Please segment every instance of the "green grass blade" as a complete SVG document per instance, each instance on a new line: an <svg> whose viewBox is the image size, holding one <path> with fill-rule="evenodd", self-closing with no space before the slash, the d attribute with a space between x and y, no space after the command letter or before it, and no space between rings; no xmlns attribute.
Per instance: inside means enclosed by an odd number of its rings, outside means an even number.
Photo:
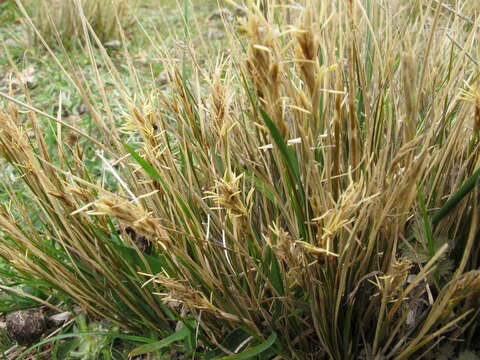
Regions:
<svg viewBox="0 0 480 360"><path fill-rule="evenodd" d="M220 358L217 360L231 360L250 359L264 352L270 348L274 344L277 339L277 335L274 331L264 342L247 350L240 353Z"/></svg>
<svg viewBox="0 0 480 360"><path fill-rule="evenodd" d="M305 239L307 238L306 223L308 220L306 213L307 206L305 198L305 193L301 179L298 161L292 149L289 149L281 134L276 126L265 111L261 109L261 113L265 123L269 130L273 139L278 147L283 158L286 167L292 199L294 205L301 236Z"/></svg>
<svg viewBox="0 0 480 360"><path fill-rule="evenodd" d="M261 109L261 113L264 120L273 138L286 162L287 169L294 179L297 184L300 183L300 173L298 164L297 160L295 156L292 152L287 146L282 136L277 127L266 112Z"/></svg>
<svg viewBox="0 0 480 360"><path fill-rule="evenodd" d="M222 348L227 349L237 349L240 344L246 340L250 336L246 332L239 328L237 328L231 332L227 335L225 337L221 342ZM220 349L216 349L204 355L203 358L205 360L214 360L226 354Z"/></svg>
<svg viewBox="0 0 480 360"><path fill-rule="evenodd" d="M173 334L159 341L152 343L146 344L136 348L130 352L129 356L137 356L157 351L175 342L185 339L191 332L189 328L184 326Z"/></svg>
<svg viewBox="0 0 480 360"><path fill-rule="evenodd" d="M433 215L432 219L432 223L435 224L445 217L463 198L477 186L477 182L480 177L480 167L464 182L456 194L455 194Z"/></svg>
<svg viewBox="0 0 480 360"><path fill-rule="evenodd" d="M424 230L427 240L427 244L429 253L429 257L431 258L435 255L435 250L433 240L433 234L431 225L430 220L428 216L427 211L424 194L423 195L423 190L419 190L419 197L420 213L422 220Z"/></svg>
<svg viewBox="0 0 480 360"><path fill-rule="evenodd" d="M127 151L135 160L147 173L152 179L158 182L166 189L168 189L167 185L161 176L155 168L149 163L140 156L132 147L127 144L124 144L124 146Z"/></svg>

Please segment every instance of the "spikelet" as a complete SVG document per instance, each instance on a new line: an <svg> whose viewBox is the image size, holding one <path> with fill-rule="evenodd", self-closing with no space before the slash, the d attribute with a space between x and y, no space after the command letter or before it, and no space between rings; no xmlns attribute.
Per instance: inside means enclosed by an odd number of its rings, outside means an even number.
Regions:
<svg viewBox="0 0 480 360"><path fill-rule="evenodd" d="M232 108L231 109L232 95L228 86L228 81L229 73L225 74L225 64L219 64L217 67L210 81L211 92L207 100L207 107L209 112L209 116L211 120L208 125L209 129L209 137L216 139L219 141L223 139L235 124L231 116Z"/></svg>
<svg viewBox="0 0 480 360"><path fill-rule="evenodd" d="M461 99L465 101L470 102L474 104L473 125L472 127L475 134L478 134L480 131L480 91L475 87L467 84L467 90L463 89L461 91Z"/></svg>
<svg viewBox="0 0 480 360"><path fill-rule="evenodd" d="M401 294L404 288L407 283L408 276L412 267L411 262L405 259L401 259L397 260L393 260L390 267L389 271L387 273L386 280L390 283L387 287L388 291L388 297L393 298Z"/></svg>
<svg viewBox="0 0 480 360"><path fill-rule="evenodd" d="M377 196L376 194L370 196L367 194L366 185L362 177L356 182L350 179L351 183L344 191L337 202L336 206L325 212L320 216L313 218L312 221L317 222L321 230L316 235L316 244L315 249L320 254L338 256L334 249L341 253L341 252L347 244L345 243L334 244L333 241L339 234L343 231L348 229L350 225L354 220L354 216L357 210L361 208L365 202L369 202ZM309 248L313 249L311 245ZM316 251L310 250L314 253Z"/></svg>
<svg viewBox="0 0 480 360"><path fill-rule="evenodd" d="M240 217L245 216L248 214L251 203L251 199L253 195L253 187L246 197L245 204L242 198L241 181L243 174L237 175L233 172L229 170L226 170L223 178L217 181L213 191L207 191L208 196L206 198L212 199L218 206L214 209L225 209L230 217Z"/></svg>
<svg viewBox="0 0 480 360"><path fill-rule="evenodd" d="M155 294L162 297L165 302L179 302L184 303L187 307L208 312L215 316L229 321L238 322L244 322L252 326L253 324L250 320L241 318L236 315L223 311L210 302L202 293L194 289L185 281L175 279L160 274L152 276L152 280L165 288L166 292Z"/></svg>
<svg viewBox="0 0 480 360"><path fill-rule="evenodd" d="M157 133L157 122L160 117L159 111L153 105L153 99L148 99L139 106L129 103L129 113L124 113L124 122L121 127L121 131L129 134L138 131L144 140L146 146L153 148L157 147L157 141L156 137Z"/></svg>
<svg viewBox="0 0 480 360"><path fill-rule="evenodd" d="M304 275L307 264L307 260L305 255L304 248L297 243L290 233L289 233L276 224L269 227L271 234L264 236L265 241L269 244L278 259L282 260L287 266L286 271L286 277L291 284L300 282Z"/></svg>
<svg viewBox="0 0 480 360"><path fill-rule="evenodd" d="M164 250L170 242L170 239L166 230L161 225L159 219L153 217L152 215L139 205L133 204L117 196L109 195L105 195L94 203L94 210L87 212L91 215L106 215L111 216L119 221L124 227L129 226L138 233L144 236L151 241L159 244Z"/></svg>
<svg viewBox="0 0 480 360"><path fill-rule="evenodd" d="M312 7L307 7L303 13L301 25L295 33L295 38L297 43L296 50L296 57L301 76L308 89L312 102L312 107L311 111L314 112L318 108L319 86L320 75L319 77L320 68L317 59L320 47L319 39L316 33L315 24L313 20Z"/></svg>
<svg viewBox="0 0 480 360"><path fill-rule="evenodd" d="M284 108L282 99L284 91L284 77L285 70L283 65L280 60L281 59L278 41L277 39L278 35L261 15L257 13L251 13L247 20L241 23L241 28L247 35L249 43L248 57L245 70L249 77L253 82L254 87L261 102L261 106L265 108L269 114L282 135L286 138L289 132L287 123L285 119Z"/></svg>
<svg viewBox="0 0 480 360"><path fill-rule="evenodd" d="M24 130L16 125L18 118L18 111L14 110L8 113L0 111L0 134L0 138L2 146L0 146L0 154L7 159L14 160L26 170L32 166L29 165L31 155L27 141L27 135Z"/></svg>

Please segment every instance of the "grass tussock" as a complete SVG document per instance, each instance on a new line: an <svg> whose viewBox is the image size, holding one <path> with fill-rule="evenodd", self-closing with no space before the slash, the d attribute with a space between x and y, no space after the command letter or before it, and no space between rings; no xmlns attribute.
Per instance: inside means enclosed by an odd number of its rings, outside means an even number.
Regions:
<svg viewBox="0 0 480 360"><path fill-rule="evenodd" d="M460 16L462 6L443 8L435 1L303 1L299 4L270 5L262 11L254 5L235 4L246 14L230 37L229 53L200 66L191 47L192 69L181 69L161 47L170 79L168 92L153 89L129 95L118 82L125 112L120 120L99 108L93 115L102 132L113 125L119 128L93 147L104 146L102 158L117 188L107 191L104 172L100 179L88 172L81 145L64 146L62 123L55 126L58 159L51 156L33 111L23 121L16 110L2 112L1 153L17 170L30 189L35 207L40 210L42 227L30 222L28 211L13 191L11 208L4 207L0 225L5 235L1 255L20 271L36 275L92 312L133 328L138 322L151 330L164 323L166 332L180 316L188 327L195 328L196 347L203 349L215 348L223 356L247 349L263 358L303 359L327 357L334 359L431 357L441 344L458 341L458 351L472 345L479 331L480 251L478 244L479 111L480 103L476 66L477 29ZM144 255L128 233L134 233L153 244L152 255ZM44 250L44 241L54 242L63 256L60 260ZM31 125L35 131L34 141L27 141L22 127ZM116 67L105 58L108 70L115 75ZM82 82L72 77L79 89Z"/></svg>
<svg viewBox="0 0 480 360"><path fill-rule="evenodd" d="M27 28L30 34L30 39L33 44L40 44L40 37L52 46L61 43L64 45L70 45L79 39L84 38L84 28L82 24L85 20L92 28L98 38L104 43L121 40L121 29L126 30L130 28L134 22L134 11L137 5L135 0L111 0L107 1L85 0L41 0L29 1L16 2L23 5L28 9L34 26L36 31L32 28L32 24L27 24Z"/></svg>

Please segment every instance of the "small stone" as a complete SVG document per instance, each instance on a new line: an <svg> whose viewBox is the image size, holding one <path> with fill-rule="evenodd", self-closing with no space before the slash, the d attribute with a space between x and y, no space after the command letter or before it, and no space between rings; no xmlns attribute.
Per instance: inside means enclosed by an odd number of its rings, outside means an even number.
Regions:
<svg viewBox="0 0 480 360"><path fill-rule="evenodd" d="M6 320L6 326L9 336L20 345L29 345L34 343L39 340L46 330L47 328L47 324L46 319L41 309L30 309L13 312L7 315Z"/></svg>

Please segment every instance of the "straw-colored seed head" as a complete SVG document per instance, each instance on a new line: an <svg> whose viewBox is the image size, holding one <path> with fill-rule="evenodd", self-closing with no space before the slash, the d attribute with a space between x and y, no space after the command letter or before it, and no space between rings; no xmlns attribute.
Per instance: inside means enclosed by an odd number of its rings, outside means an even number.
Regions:
<svg viewBox="0 0 480 360"><path fill-rule="evenodd" d="M241 179L243 178L243 174L237 175L230 170L226 170L223 178L217 181L213 191L207 192L207 198L211 198L217 204L217 208L227 210L228 214L234 217L240 217L248 214L248 203L250 203L251 196L250 192L246 199L247 203L246 205L242 199Z"/></svg>
<svg viewBox="0 0 480 360"><path fill-rule="evenodd" d="M480 130L480 91L476 87L467 84L467 89L461 89L461 99L465 101L470 102L474 104L474 111L473 115L472 128L475 133L478 133Z"/></svg>
<svg viewBox="0 0 480 360"><path fill-rule="evenodd" d="M391 265L391 267L387 274L389 283L389 289L391 296L398 294L402 291L407 282L408 276L412 267L412 265L410 261L403 259L398 260L394 260Z"/></svg>
<svg viewBox="0 0 480 360"><path fill-rule="evenodd" d="M164 247L170 242L170 239L167 232L161 225L159 219L153 217L151 213L148 212L139 205L133 204L121 198L110 195L104 196L95 203L95 210L89 214L96 215L109 215L116 219L125 226L129 226L134 230L152 241L158 243Z"/></svg>
<svg viewBox="0 0 480 360"><path fill-rule="evenodd" d="M249 43L248 59L245 62L245 71L252 82L261 104L267 111L280 132L284 137L288 136L289 130L287 122L285 120L284 108L282 99L284 91L284 78L286 70L285 65L279 60L282 58L280 47L279 34L273 30L272 26L267 25L265 19L261 18L257 15L253 15L241 24L241 28L246 32Z"/></svg>
<svg viewBox="0 0 480 360"><path fill-rule="evenodd" d="M185 281L170 278L163 275L156 275L153 280L164 287L166 291L165 293L156 293L160 295L165 302L182 302L190 308L205 311L225 320L237 322L241 321L249 323L250 321L246 319L241 319L237 316L223 311L210 302L201 292L193 288Z"/></svg>

